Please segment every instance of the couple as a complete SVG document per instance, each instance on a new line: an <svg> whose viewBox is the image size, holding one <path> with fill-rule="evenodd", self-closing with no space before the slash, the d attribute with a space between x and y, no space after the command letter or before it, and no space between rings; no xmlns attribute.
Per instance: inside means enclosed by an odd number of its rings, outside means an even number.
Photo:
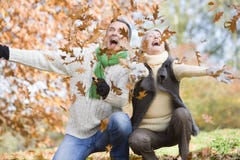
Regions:
<svg viewBox="0 0 240 160"><path fill-rule="evenodd" d="M83 61L74 61L74 58L62 51L48 51L26 50L15 49L0 45L0 57L10 61L23 64L38 69L57 73L71 77L70 82L71 96L75 97L70 108L70 113L64 138L53 158L55 160L82 160L87 158L91 153L104 151L109 144L112 146L110 153L111 159L118 160L129 160L129 145L136 154L142 155L143 159L148 160L158 159L153 150L166 146L170 146L178 144L181 157L185 160L188 154L191 135L197 135L198 129L194 122L190 113L182 101L179 95L179 82L183 77L202 76L208 75L216 77L223 73L222 69L217 70L195 66L191 66L177 63L168 53L168 48L167 43L160 43L161 37L161 33L158 29L154 29L147 32L143 38L141 48L146 60L145 64L131 62L128 68L120 64L120 59L124 59L129 60L128 52L120 45L120 41L127 41L129 44L131 37L131 27L124 19L118 19L112 21L108 26L104 40L104 45L107 49L97 48L94 45L89 48L81 50L77 48L73 49L75 56L83 59ZM129 91L127 84L131 76L137 77L135 81L134 95L132 100L133 108L133 115L131 119L121 110L128 102ZM100 131L99 127L102 120L106 119L107 117L109 121L107 127L104 131ZM77 86L79 84L83 85L84 91L79 93ZM121 33L122 28L129 33L125 38ZM118 94L111 88L116 87L122 91ZM146 94L142 99L137 98L141 92ZM76 71L81 68L86 72L80 73ZM67 56L63 61L60 56Z"/></svg>

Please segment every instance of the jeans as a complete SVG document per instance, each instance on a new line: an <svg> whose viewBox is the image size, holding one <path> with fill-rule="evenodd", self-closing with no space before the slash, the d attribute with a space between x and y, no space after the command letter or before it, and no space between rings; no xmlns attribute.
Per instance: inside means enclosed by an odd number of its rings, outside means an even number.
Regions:
<svg viewBox="0 0 240 160"><path fill-rule="evenodd" d="M132 132L132 128L130 120L127 114L126 114L122 112L114 112L109 118L109 122L107 128L103 132L99 131L91 137L82 139L66 134L61 144L58 149L53 158L53 160L84 160L92 153L97 152L106 151L106 147L109 143L112 147L110 153L111 158L115 160L128 160L129 158L129 151L128 138L131 132Z"/></svg>

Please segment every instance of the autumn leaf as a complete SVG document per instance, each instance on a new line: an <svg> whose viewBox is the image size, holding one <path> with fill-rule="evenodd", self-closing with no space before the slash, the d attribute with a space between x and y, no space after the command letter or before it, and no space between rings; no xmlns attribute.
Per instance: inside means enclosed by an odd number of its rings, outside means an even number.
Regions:
<svg viewBox="0 0 240 160"><path fill-rule="evenodd" d="M72 103L75 103L76 99L76 95L74 94L71 98Z"/></svg>
<svg viewBox="0 0 240 160"><path fill-rule="evenodd" d="M136 98L140 100L146 96L147 94L145 90L141 91L139 91L139 93L137 97Z"/></svg>
<svg viewBox="0 0 240 160"><path fill-rule="evenodd" d="M176 59L178 60L174 63L178 64L182 64L186 61L186 57L185 56L179 59Z"/></svg>
<svg viewBox="0 0 240 160"><path fill-rule="evenodd" d="M102 120L101 119L100 128L101 133L102 132L106 130L109 122L109 120L110 119L106 118Z"/></svg>
<svg viewBox="0 0 240 160"><path fill-rule="evenodd" d="M208 3L209 6L211 6L215 4L215 3L211 1L211 2Z"/></svg>
<svg viewBox="0 0 240 160"><path fill-rule="evenodd" d="M136 25L141 25L145 22L141 19L138 19L134 21Z"/></svg>
<svg viewBox="0 0 240 160"><path fill-rule="evenodd" d="M114 85L113 81L111 81L111 90L115 93L117 94L115 95L122 95L122 90Z"/></svg>
<svg viewBox="0 0 240 160"><path fill-rule="evenodd" d="M71 49L66 46L64 47L58 48L62 51L65 52L65 53L70 55L70 57L74 57L73 50L74 49Z"/></svg>
<svg viewBox="0 0 240 160"><path fill-rule="evenodd" d="M212 11L216 9L217 8L217 4L211 1L211 2L208 3L208 4L211 8L210 7L209 11Z"/></svg>
<svg viewBox="0 0 240 160"><path fill-rule="evenodd" d="M230 21L226 21L224 24L224 27L231 31L232 33L235 32L236 32L237 28L237 22L240 17L240 13L236 14L238 15L233 16L233 17Z"/></svg>
<svg viewBox="0 0 240 160"><path fill-rule="evenodd" d="M76 73L77 72L81 74L85 72L87 70L84 68L80 68L76 69Z"/></svg>
<svg viewBox="0 0 240 160"><path fill-rule="evenodd" d="M106 153L109 153L111 151L112 147L112 145L108 144L106 147Z"/></svg>
<svg viewBox="0 0 240 160"><path fill-rule="evenodd" d="M212 121L212 116L211 116L207 114L202 114L202 117L206 123L209 123L214 124L213 119Z"/></svg>
<svg viewBox="0 0 240 160"><path fill-rule="evenodd" d="M66 56L61 55L61 59L64 60L66 59Z"/></svg>
<svg viewBox="0 0 240 160"><path fill-rule="evenodd" d="M158 5L154 5L153 8L153 16L154 20L157 20L158 18L159 6Z"/></svg>
<svg viewBox="0 0 240 160"><path fill-rule="evenodd" d="M201 64L201 58L200 60L201 56L199 51L195 51L195 54L197 58L197 62L200 67Z"/></svg>
<svg viewBox="0 0 240 160"><path fill-rule="evenodd" d="M161 37L160 44L165 42L166 41L173 35L177 32L173 31L170 31L169 28L171 27L168 26L163 32L161 35Z"/></svg>
<svg viewBox="0 0 240 160"><path fill-rule="evenodd" d="M128 39L128 30L127 30L124 28L120 28L120 34L124 37Z"/></svg>
<svg viewBox="0 0 240 160"><path fill-rule="evenodd" d="M145 33L144 32L140 32L139 30L138 35L140 37L141 37L145 35Z"/></svg>
<svg viewBox="0 0 240 160"><path fill-rule="evenodd" d="M85 95L85 87L82 82L78 81L80 82L77 82L76 86L77 86L79 94L83 95L84 97Z"/></svg>
<svg viewBox="0 0 240 160"><path fill-rule="evenodd" d="M218 12L215 16L213 20L214 23L218 21L222 16L224 12Z"/></svg>
<svg viewBox="0 0 240 160"><path fill-rule="evenodd" d="M53 60L55 59L50 56L46 54L43 55L50 61L55 61Z"/></svg>
<svg viewBox="0 0 240 160"><path fill-rule="evenodd" d="M68 110L64 107L60 105L60 109L61 107L66 113L67 111Z"/></svg>
<svg viewBox="0 0 240 160"><path fill-rule="evenodd" d="M74 61L79 62L82 64L84 60L84 56L80 56L76 57L76 60Z"/></svg>

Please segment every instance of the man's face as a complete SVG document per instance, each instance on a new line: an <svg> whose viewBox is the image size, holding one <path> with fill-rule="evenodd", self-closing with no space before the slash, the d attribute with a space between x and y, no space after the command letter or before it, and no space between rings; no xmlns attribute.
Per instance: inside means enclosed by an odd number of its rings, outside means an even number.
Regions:
<svg viewBox="0 0 240 160"><path fill-rule="evenodd" d="M141 46L142 50L148 54L160 54L165 50L164 47L164 43L160 43L161 39L161 33L158 31L152 31L148 32L145 36L143 41L142 42Z"/></svg>
<svg viewBox="0 0 240 160"><path fill-rule="evenodd" d="M120 40L123 41L128 41L128 38L123 36L124 35L120 34L122 29L123 29L127 32L129 32L128 27L124 23L117 21L113 22L109 25L109 26L106 33L105 40L105 47L108 49L115 51L121 50Z"/></svg>

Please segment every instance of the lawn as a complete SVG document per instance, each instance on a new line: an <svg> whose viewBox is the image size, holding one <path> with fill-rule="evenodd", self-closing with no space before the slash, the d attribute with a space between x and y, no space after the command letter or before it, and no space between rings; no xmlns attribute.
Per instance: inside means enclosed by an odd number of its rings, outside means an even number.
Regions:
<svg viewBox="0 0 240 160"><path fill-rule="evenodd" d="M240 129L220 129L209 132L203 131L199 132L201 133L196 137L192 137L190 148L190 152L189 160L198 160L202 159L207 160L240 160ZM51 159L56 149L57 148L49 148L45 149L33 149L25 151L18 152L12 153L4 153L0 156L0 160L47 160ZM155 151L161 160L176 160L181 158L177 157L178 153L178 149L177 146L162 148ZM109 160L109 153L105 152L103 153L95 153L90 156L88 160ZM136 155L131 152L131 160L141 160L141 157Z"/></svg>

